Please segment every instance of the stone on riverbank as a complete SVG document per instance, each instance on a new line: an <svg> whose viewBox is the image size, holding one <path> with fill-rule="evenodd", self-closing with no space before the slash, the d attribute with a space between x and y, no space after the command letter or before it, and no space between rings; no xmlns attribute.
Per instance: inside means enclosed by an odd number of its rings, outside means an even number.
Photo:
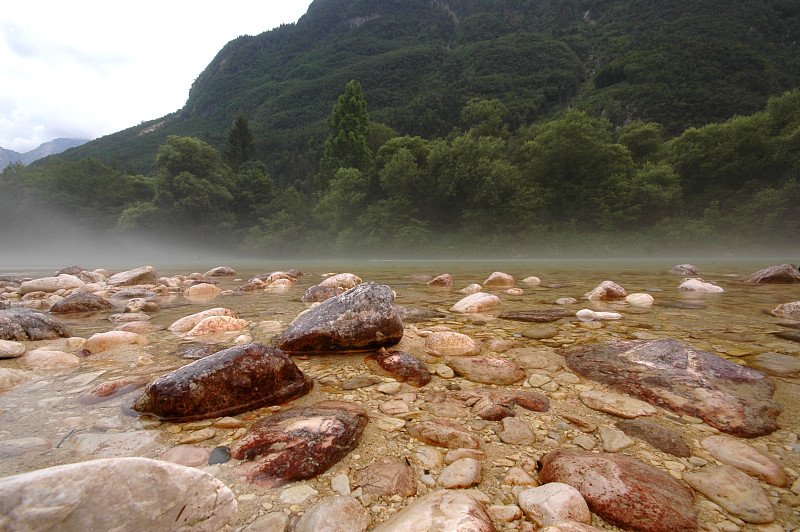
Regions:
<svg viewBox="0 0 800 532"><path fill-rule="evenodd" d="M189 421L231 415L273 404L281 404L306 394L314 384L283 352L261 344L246 344L221 351L196 361L158 378L149 385L135 403L134 410L166 421Z"/></svg>
<svg viewBox="0 0 800 532"><path fill-rule="evenodd" d="M412 355L399 351L388 351L388 352L369 354L364 361L369 369L379 375L388 376L392 377L401 382L406 382L415 387L421 387L427 385L431 380L431 374L426 364Z"/></svg>
<svg viewBox="0 0 800 532"><path fill-rule="evenodd" d="M318 283L320 286L338 288L345 290L349 290L361 284L362 284L362 279L358 276L351 273L343 273L331 276Z"/></svg>
<svg viewBox="0 0 800 532"><path fill-rule="evenodd" d="M0 359L9 358L15 358L20 356L24 354L27 348L22 344L18 342L11 341L5 340L0 340Z"/></svg>
<svg viewBox="0 0 800 532"><path fill-rule="evenodd" d="M784 487L788 485L788 480L782 467L747 443L743 441L725 436L711 436L701 441L702 446L714 457L724 463L777 487Z"/></svg>
<svg viewBox="0 0 800 532"><path fill-rule="evenodd" d="M585 295L590 300L595 301L599 300L602 301L610 301L622 299L627 296L627 292L623 287L612 281L606 280Z"/></svg>
<svg viewBox="0 0 800 532"><path fill-rule="evenodd" d="M467 296L459 301L449 309L451 312L470 313L478 313L487 311L501 304L500 298L494 295L481 292L477 292Z"/></svg>
<svg viewBox="0 0 800 532"><path fill-rule="evenodd" d="M427 286L431 286L452 287L454 283L453 277L449 274L442 274L427 282Z"/></svg>
<svg viewBox="0 0 800 532"><path fill-rule="evenodd" d="M336 496L326 498L310 507L298 520L292 532L365 532L372 521L366 508L354 498L345 496ZM267 528L265 532L285 530L285 528Z"/></svg>
<svg viewBox="0 0 800 532"><path fill-rule="evenodd" d="M70 332L61 322L49 315L35 310L24 308L11 308L0 310L0 339L13 341L46 340L73 336Z"/></svg>
<svg viewBox="0 0 800 532"><path fill-rule="evenodd" d="M112 309L113 305L105 299L96 295L89 293L75 293L55 302L50 309L50 313L72 313L93 312Z"/></svg>
<svg viewBox="0 0 800 532"><path fill-rule="evenodd" d="M695 266L691 264L679 264L670 269L668 273L672 274L681 275L701 275L700 270Z"/></svg>
<svg viewBox="0 0 800 532"><path fill-rule="evenodd" d="M515 282L514 278L510 275L502 272L494 272L484 281L483 285L489 287L509 287L514 286Z"/></svg>
<svg viewBox="0 0 800 532"><path fill-rule="evenodd" d="M448 361L447 365L453 369L456 373L473 382L477 382L486 384L509 385L516 383L525 379L525 371L511 361L506 359L491 357L459 357Z"/></svg>
<svg viewBox="0 0 800 532"><path fill-rule="evenodd" d="M3 393L30 379L30 375L27 371L4 368L0 368L0 393Z"/></svg>
<svg viewBox="0 0 800 532"><path fill-rule="evenodd" d="M334 287L318 285L315 285L308 288L300 300L307 303L317 302L321 302L336 296L344 292L345 290L338 287Z"/></svg>
<svg viewBox="0 0 800 532"><path fill-rule="evenodd" d="M435 356L441 357L460 356L468 356L480 354L480 345L475 342L472 338L464 334L451 331L437 331L426 338L425 346L429 353Z"/></svg>
<svg viewBox="0 0 800 532"><path fill-rule="evenodd" d="M766 283L779 284L796 283L800 282L800 271L796 265L790 264L784 264L766 268L758 271L744 278L742 282L753 283Z"/></svg>
<svg viewBox="0 0 800 532"><path fill-rule="evenodd" d="M617 422L616 426L626 434L632 437L639 438L662 451L680 457L687 457L691 456L691 451L679 434L666 426L656 422L639 418L634 419L628 419Z"/></svg>
<svg viewBox="0 0 800 532"><path fill-rule="evenodd" d="M155 270L152 266L144 266L112 275L107 281L109 286L126 286L149 285L154 285L157 281L157 276Z"/></svg>
<svg viewBox="0 0 800 532"><path fill-rule="evenodd" d="M226 308L211 308L182 318L172 323L167 329L175 333L188 332L206 318L214 316L227 316L237 318L236 314L232 311Z"/></svg>
<svg viewBox="0 0 800 532"><path fill-rule="evenodd" d="M412 468L408 466L404 460L394 457L384 457L367 467L356 471L353 475L353 486L362 488L363 492L381 497L389 497L396 495L407 497L417 495L417 485L416 476Z"/></svg>
<svg viewBox="0 0 800 532"><path fill-rule="evenodd" d="M33 292L42 292L51 293L60 290L69 290L81 287L86 283L73 275L63 274L56 277L46 277L23 282L17 290L20 297Z"/></svg>
<svg viewBox="0 0 800 532"><path fill-rule="evenodd" d="M774 315L782 317L789 318L800 319L800 301L796 301L778 305L770 312Z"/></svg>
<svg viewBox="0 0 800 532"><path fill-rule="evenodd" d="M417 423L408 428L408 434L429 445L454 449L461 448L480 449L480 441L474 436L463 426L455 422L443 419L436 419L434 420Z"/></svg>
<svg viewBox="0 0 800 532"><path fill-rule="evenodd" d="M720 293L725 292L723 288L711 283L706 282L700 278L687 278L682 280L677 290L684 291L702 293Z"/></svg>
<svg viewBox="0 0 800 532"><path fill-rule="evenodd" d="M704 495L738 518L750 523L769 523L775 520L775 512L766 494L757 481L738 469L727 465L704 467L697 471L683 474L684 480L696 490Z"/></svg>
<svg viewBox="0 0 800 532"><path fill-rule="evenodd" d="M97 333L88 338L82 347L84 352L93 354L98 353L115 346L122 345L138 345L143 346L149 343L147 338L137 333L121 331L109 331L102 333Z"/></svg>
<svg viewBox="0 0 800 532"><path fill-rule="evenodd" d="M580 492L570 485L558 482L552 482L536 487L527 489L521 492L518 497L519 504L525 515L539 527L555 524L561 521L569 520L586 524L591 524L591 513L587 504Z"/></svg>
<svg viewBox="0 0 800 532"><path fill-rule="evenodd" d="M221 267L216 267L204 273L202 276L208 278L219 277L236 276L236 271L232 268L224 266L219 266Z"/></svg>
<svg viewBox="0 0 800 532"><path fill-rule="evenodd" d="M475 532L494 532L494 527L491 519L482 506L475 498L463 491L455 491L439 490L428 494L409 505L392 518L373 528L371 532L428 532L433 530Z"/></svg>

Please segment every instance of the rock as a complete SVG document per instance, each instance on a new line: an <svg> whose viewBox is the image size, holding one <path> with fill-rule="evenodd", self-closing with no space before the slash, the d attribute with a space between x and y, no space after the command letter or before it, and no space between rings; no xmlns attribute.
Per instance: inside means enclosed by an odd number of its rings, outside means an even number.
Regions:
<svg viewBox="0 0 800 532"><path fill-rule="evenodd" d="M4 368L0 368L0 393L3 393L30 379L30 375L27 371Z"/></svg>
<svg viewBox="0 0 800 532"><path fill-rule="evenodd" d="M650 306L654 304L654 298L650 294L644 293L633 293L625 297L625 301L630 304L634 306L646 307Z"/></svg>
<svg viewBox="0 0 800 532"><path fill-rule="evenodd" d="M780 338L797 342L800 342L800 332L792 331L780 331L771 333Z"/></svg>
<svg viewBox="0 0 800 532"><path fill-rule="evenodd" d="M514 278L510 275L502 272L493 272L483 283L484 286L499 287L505 287L514 286L515 282Z"/></svg>
<svg viewBox="0 0 800 532"><path fill-rule="evenodd" d="M500 314L498 317L502 319L527 322L537 322L541 323L552 322L565 318L573 316L574 312L564 309L547 309L545 310L523 310Z"/></svg>
<svg viewBox="0 0 800 532"><path fill-rule="evenodd" d="M72 354L61 351L42 348L28 351L23 355L23 360L29 367L37 369L62 369L71 368L80 364L79 358Z"/></svg>
<svg viewBox="0 0 800 532"><path fill-rule="evenodd" d="M506 359L490 357L465 357L463 358L455 358L447 362L448 366L452 368L456 373L471 381L488 384L509 385L516 383L525 379L525 371L511 361Z"/></svg>
<svg viewBox="0 0 800 532"><path fill-rule="evenodd" d="M208 465L220 464L227 463L230 459L230 449L224 446L220 446L213 449L210 454L208 460Z"/></svg>
<svg viewBox="0 0 800 532"><path fill-rule="evenodd" d="M50 313L73 313L92 312L112 309L113 305L105 299L96 295L89 293L75 293L55 302L50 309Z"/></svg>
<svg viewBox="0 0 800 532"><path fill-rule="evenodd" d="M248 432L231 447L231 456L237 459L252 460L237 467L237 476L245 480L268 489L281 486L290 481L312 478L328 469L356 447L369 417L360 406L338 401L323 401L310 406L291 408L260 420L253 425Z"/></svg>
<svg viewBox="0 0 800 532"><path fill-rule="evenodd" d="M700 270L695 266L691 264L679 264L670 269L668 273L672 274L681 275L700 275Z"/></svg>
<svg viewBox="0 0 800 532"><path fill-rule="evenodd" d="M334 275L325 279L319 283L320 286L336 288L340 288L344 290L349 290L362 283L362 279L354 274L348 273L343 273L341 274Z"/></svg>
<svg viewBox="0 0 800 532"><path fill-rule="evenodd" d="M538 532L601 532L600 530L590 525L572 521L563 521L546 527L539 530Z"/></svg>
<svg viewBox="0 0 800 532"><path fill-rule="evenodd" d="M202 336L207 335L241 331L250 325L246 320L235 318L231 316L210 316L205 318L201 321L189 331L187 332L187 336Z"/></svg>
<svg viewBox="0 0 800 532"><path fill-rule="evenodd" d="M258 518L243 529L242 532L287 532L289 529L289 517L280 512L271 512Z"/></svg>
<svg viewBox="0 0 800 532"><path fill-rule="evenodd" d="M41 312L25 308L14 308L0 310L0 340L24 341L47 340L61 337L65 338L73 336L70 332L61 322L50 316Z"/></svg>
<svg viewBox="0 0 800 532"><path fill-rule="evenodd" d="M83 351L87 353L98 353L115 346L122 345L139 345L143 346L149 343L147 338L136 333L121 331L108 331L110 332L97 333L88 338L83 345Z"/></svg>
<svg viewBox="0 0 800 532"><path fill-rule="evenodd" d="M401 382L405 382L415 387L421 387L427 385L431 380L431 374L426 364L415 357L401 351L389 351L387 352L370 354L365 359L365 363L370 370L379 375L389 376Z"/></svg>
<svg viewBox="0 0 800 532"><path fill-rule="evenodd" d="M613 312L596 312L589 309L580 309L575 315L582 321L607 320L617 320L622 318L621 314Z"/></svg>
<svg viewBox="0 0 800 532"><path fill-rule="evenodd" d="M446 316L444 313L429 309L408 307L397 305L396 308L400 317L404 324L419 322L426 322L436 318L441 318Z"/></svg>
<svg viewBox="0 0 800 532"><path fill-rule="evenodd" d="M685 481L695 489L736 517L750 523L769 523L775 520L775 512L766 494L757 481L738 469L727 465L704 467L694 472L684 473L683 477Z"/></svg>
<svg viewBox="0 0 800 532"><path fill-rule="evenodd" d="M604 301L609 301L622 299L627 296L626 290L621 286L611 281L604 281L585 295L590 300L595 301L599 300Z"/></svg>
<svg viewBox="0 0 800 532"><path fill-rule="evenodd" d="M371 523L369 513L358 501L351 497L341 496L335 496L326 498L307 509L297 522L292 532L365 532Z"/></svg>
<svg viewBox="0 0 800 532"><path fill-rule="evenodd" d="M245 344L221 351L215 354L196 361L158 378L149 385L133 406L134 410L167 421L187 421L231 415L273 404L281 404L306 394L314 384L283 352L260 344Z"/></svg>
<svg viewBox="0 0 800 532"><path fill-rule="evenodd" d="M479 449L480 445L479 440L474 436L468 432L468 430L459 424L448 420L440 419L421 422L411 425L408 429L408 434L429 445L448 448L450 449L463 448Z"/></svg>
<svg viewBox="0 0 800 532"><path fill-rule="evenodd" d="M495 339L486 341L486 346L490 351L501 352L507 351L516 347L520 345L517 341L513 340L500 340Z"/></svg>
<svg viewBox="0 0 800 532"><path fill-rule="evenodd" d="M150 314L158 312L160 308L158 304L143 298L133 298L128 301L124 309L123 313L141 313L139 312Z"/></svg>
<svg viewBox="0 0 800 532"><path fill-rule="evenodd" d="M793 318L797 319L800 318L800 301L796 301L778 305L771 311L773 315L789 318Z"/></svg>
<svg viewBox="0 0 800 532"><path fill-rule="evenodd" d="M280 337L277 347L291 353L316 353L372 350L393 345L399 342L403 335L403 324L393 303L392 289L385 285L373 282L367 282L359 285L338 296L327 300L297 318Z"/></svg>
<svg viewBox="0 0 800 532"><path fill-rule="evenodd" d="M578 374L610 386L650 403L699 418L718 430L742 437L755 437L771 433L778 428L777 417L782 408L772 400L774 385L765 374L725 360L712 353L691 348L676 340L667 338L653 341L612 341L561 350L569 367Z"/></svg>
<svg viewBox="0 0 800 532"><path fill-rule="evenodd" d="M148 321L132 321L130 322L126 322L119 325L115 326L114 330L134 333L142 335L149 334L160 329L160 327Z"/></svg>
<svg viewBox="0 0 800 532"><path fill-rule="evenodd" d="M425 346L430 354L441 357L461 356L480 355L480 346L470 337L464 334L450 331L439 331L433 333L426 338Z"/></svg>
<svg viewBox="0 0 800 532"><path fill-rule="evenodd" d="M442 274L427 282L427 285L431 286L435 286L452 287L454 283L453 277L449 274Z"/></svg>
<svg viewBox="0 0 800 532"><path fill-rule="evenodd" d="M474 294L479 292L482 290L482 286L480 284L474 283L469 285L461 290L460 291L461 293L470 294Z"/></svg>
<svg viewBox="0 0 800 532"><path fill-rule="evenodd" d="M800 282L800 272L797 266L792 264L781 264L783 265L774 266L760 270L743 279L744 282L753 283L779 283L783 284Z"/></svg>
<svg viewBox="0 0 800 532"><path fill-rule="evenodd" d="M479 461L473 458L462 458L454 462L444 469L437 479L437 484L446 489L464 489L479 484L481 479L481 465Z"/></svg>
<svg viewBox="0 0 800 532"><path fill-rule="evenodd" d="M153 299L160 295L156 292L141 288L126 288L114 293L110 297L110 299L117 300L144 299Z"/></svg>
<svg viewBox="0 0 800 532"><path fill-rule="evenodd" d="M539 340L552 338L558 335L558 329L552 326L544 325L540 325L540 326L528 328L522 332L522 336L527 338Z"/></svg>
<svg viewBox="0 0 800 532"><path fill-rule="evenodd" d="M682 280L681 284L678 286L678 290L702 293L720 293L725 292L723 288L713 284L706 282L699 278L687 278Z"/></svg>
<svg viewBox="0 0 800 532"><path fill-rule="evenodd" d="M17 342L5 340L0 340L0 359L9 358L15 358L20 356L24 354L27 348L22 344Z"/></svg>
<svg viewBox="0 0 800 532"><path fill-rule="evenodd" d="M63 268L57 272L56 271L56 276L64 274L77 275L83 271L85 271L85 269L77 265L73 265L68 267Z"/></svg>
<svg viewBox="0 0 800 532"><path fill-rule="evenodd" d="M48 440L41 437L23 437L25 438L8 439L0 440L0 459L6 459L30 453L37 453L42 454L52 450L53 444ZM2 519L0 516L0 523L2 523Z"/></svg>
<svg viewBox="0 0 800 532"><path fill-rule="evenodd" d="M698 530L697 516L693 507L694 499L692 493L670 475L631 457L623 455L590 452L578 450L559 450L547 454L541 460L542 468L539 473L539 480L545 483L560 482L571 485L582 494L592 512L596 513L609 523L625 528L643 532L693 532Z"/></svg>
<svg viewBox="0 0 800 532"><path fill-rule="evenodd" d="M46 277L23 282L17 290L20 297L33 292L42 292L51 293L60 290L69 290L82 287L85 283L73 275L63 274L56 277Z"/></svg>
<svg viewBox="0 0 800 532"><path fill-rule="evenodd" d="M149 379L145 377L129 377L105 382L98 385L90 391L77 397L79 402L87 405L99 403L110 399L133 391L147 384Z"/></svg>
<svg viewBox="0 0 800 532"><path fill-rule="evenodd" d="M616 423L616 426L626 434L633 437L639 438L662 451L680 457L690 457L691 451L679 434L673 430L659 423L644 419L638 418L629 420L622 420Z"/></svg>
<svg viewBox="0 0 800 532"><path fill-rule="evenodd" d="M591 513L587 504L580 492L570 485L558 482L552 482L541 486L527 489L519 493L518 500L520 506L525 515L539 527L555 524L561 521L569 520L586 524L591 524Z"/></svg>
<svg viewBox="0 0 800 532"><path fill-rule="evenodd" d="M533 286L537 286L541 284L541 280L539 277L533 276L529 276L522 280L521 282L528 285Z"/></svg>
<svg viewBox="0 0 800 532"><path fill-rule="evenodd" d="M159 459L189 467L196 467L206 465L209 460L211 454L207 449L191 445L179 445L162 453Z"/></svg>
<svg viewBox="0 0 800 532"><path fill-rule="evenodd" d="M308 288L300 300L307 303L316 302L321 302L331 298L337 296L345 291L343 288L318 285L315 285Z"/></svg>
<svg viewBox="0 0 800 532"><path fill-rule="evenodd" d="M473 405L472 410L478 417L485 420L498 421L503 419L503 418L515 416L515 412L512 406L495 402L489 397L484 397L480 399Z"/></svg>
<svg viewBox="0 0 800 532"><path fill-rule="evenodd" d="M428 494L410 504L396 515L373 528L370 532L428 532L436 530L445 531L476 532L494 532L492 521L480 503L472 496L462 491L439 490Z"/></svg>
<svg viewBox="0 0 800 532"><path fill-rule="evenodd" d="M793 356L774 353L763 353L753 357L748 361L748 365L754 369L761 371L769 375L784 377L800 377L800 358Z"/></svg>
<svg viewBox="0 0 800 532"><path fill-rule="evenodd" d="M404 460L394 457L384 457L367 467L356 471L353 475L353 484L356 488L361 487L364 493L371 494L381 497L390 497L394 495L405 497L416 496L417 490L416 476L412 468L408 466Z"/></svg>
<svg viewBox="0 0 800 532"><path fill-rule="evenodd" d="M500 298L494 295L481 292L476 292L462 299L450 308L450 311L454 312L469 313L475 313L484 312L493 308L500 304Z"/></svg>
<svg viewBox="0 0 800 532"><path fill-rule="evenodd" d="M590 408L612 414L627 419L658 414L658 409L646 402L626 396L609 392L605 392L597 390L591 390L580 393L580 398L583 403Z"/></svg>
<svg viewBox="0 0 800 532"><path fill-rule="evenodd" d="M148 285L154 285L157 281L157 276L155 270L152 266L144 266L112 275L107 281L108 285L113 286L125 286Z"/></svg>
<svg viewBox="0 0 800 532"><path fill-rule="evenodd" d="M203 276L207 278L220 277L235 276L236 272L233 268L222 266L216 267L204 273Z"/></svg>
<svg viewBox="0 0 800 532"><path fill-rule="evenodd" d="M214 316L229 316L235 318L237 318L236 314L231 310L224 308L213 308L190 315L173 322L168 328L168 330L178 333L183 332L188 332L206 318Z"/></svg>
<svg viewBox="0 0 800 532"><path fill-rule="evenodd" d="M517 506L512 504L510 505L493 505L487 508L487 513L495 520L509 523L518 520L522 517L522 510Z"/></svg>
<svg viewBox="0 0 800 532"><path fill-rule="evenodd" d="M455 397L463 401L469 402L474 398L486 398L495 403L508 406L518 405L530 411L542 412L549 410L549 400L544 396L538 393L530 391L505 389L475 388L455 393Z"/></svg>
<svg viewBox="0 0 800 532"><path fill-rule="evenodd" d="M782 467L747 443L730 437L715 435L704 439L701 443L710 454L722 462L777 487L784 487L788 486L788 480Z"/></svg>
<svg viewBox="0 0 800 532"><path fill-rule="evenodd" d="M56 530L65 531L112 530L218 531L235 517L237 506L233 493L217 479L202 471L162 461L136 457L95 460L53 467L0 479L0 506L3 510L0 520L0 530Z"/></svg>
<svg viewBox="0 0 800 532"><path fill-rule="evenodd" d="M498 430L497 434L503 443L514 445L532 445L536 440L536 436L528 425L522 420L512 417L506 417L502 419L502 430Z"/></svg>
<svg viewBox="0 0 800 532"><path fill-rule="evenodd" d="M212 284L206 283L200 283L188 287L184 292L184 296L188 298L203 299L209 299L218 296L223 291Z"/></svg>
<svg viewBox="0 0 800 532"><path fill-rule="evenodd" d="M628 447L635 442L626 436L624 432L608 426L600 426L600 434L603 444L603 450L607 452L614 453Z"/></svg>

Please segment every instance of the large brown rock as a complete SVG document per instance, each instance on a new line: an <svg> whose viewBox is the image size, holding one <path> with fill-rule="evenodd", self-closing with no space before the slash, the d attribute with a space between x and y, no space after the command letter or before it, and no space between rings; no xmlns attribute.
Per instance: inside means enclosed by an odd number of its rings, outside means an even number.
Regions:
<svg viewBox="0 0 800 532"><path fill-rule="evenodd" d="M392 289L385 285L373 282L360 284L338 296L328 299L296 319L281 336L278 342L278 348L291 353L319 353L376 350L381 347L387 347L398 343L403 335L403 324L393 303Z"/></svg>
<svg viewBox="0 0 800 532"><path fill-rule="evenodd" d="M0 340L25 341L45 340L73 336L70 332L61 322L45 313L26 308L9 308L0 310Z"/></svg>
<svg viewBox="0 0 800 532"><path fill-rule="evenodd" d="M368 420L367 414L363 408L354 404L337 401L323 401L310 406L292 408L260 420L251 427L248 433L231 447L231 456L237 459L252 460L241 465L237 470L237 476L268 489L281 486L291 481L311 478L324 472L356 447Z"/></svg>
<svg viewBox="0 0 800 532"><path fill-rule="evenodd" d="M392 377L401 382L406 382L411 385L417 387L421 387L427 385L431 380L431 374L426 364L412 355L399 351L390 351L368 355L365 359L366 365L376 374Z"/></svg>
<svg viewBox="0 0 800 532"><path fill-rule="evenodd" d="M447 363L456 373L471 381L487 384L510 385L523 380L526 376L525 371L510 360L493 357L462 357L449 360Z"/></svg>
<svg viewBox="0 0 800 532"><path fill-rule="evenodd" d="M379 496L390 497L394 495L399 495L403 497L409 497L415 495L417 491L417 480L413 469L402 459L395 457L388 456L380 459L368 467L356 471L353 475L354 486L362 488L363 492Z"/></svg>
<svg viewBox="0 0 800 532"><path fill-rule="evenodd" d="M89 293L75 293L55 302L50 309L50 313L71 313L92 312L111 309L113 305L105 299L96 295Z"/></svg>
<svg viewBox="0 0 800 532"><path fill-rule="evenodd" d="M604 453L595 453L579 450L557 450L546 455L541 459L542 467L538 477L543 483L559 482L573 486L580 491L592 511L607 521L623 528L644 532L692 532L698 530L697 516L693 506L694 500L691 491L666 473L629 456Z"/></svg>
<svg viewBox="0 0 800 532"><path fill-rule="evenodd" d="M744 278L743 281L750 283L770 283L777 284L796 283L800 282L800 271L796 265L790 264L784 264L766 268L758 271Z"/></svg>
<svg viewBox="0 0 800 532"><path fill-rule="evenodd" d="M653 341L613 341L577 347L560 351L573 371L583 376L608 385L655 405L667 408L678 413L695 416L721 431L742 437L755 437L771 433L778 428L777 418L782 408L772 400L774 385L768 377L762 373L725 360L712 353L692 348L676 340L667 338Z"/></svg>
<svg viewBox="0 0 800 532"><path fill-rule="evenodd" d="M187 421L232 415L264 406L284 403L308 393L313 384L285 353L261 344L251 343L227 349L196 361L158 378L149 385L133 406L134 410L166 421Z"/></svg>
<svg viewBox="0 0 800 532"><path fill-rule="evenodd" d="M664 452L680 457L690 457L691 451L682 438L678 433L662 424L644 419L638 418L636 419L622 420L616 423L617 427L629 436L635 437L643 440Z"/></svg>

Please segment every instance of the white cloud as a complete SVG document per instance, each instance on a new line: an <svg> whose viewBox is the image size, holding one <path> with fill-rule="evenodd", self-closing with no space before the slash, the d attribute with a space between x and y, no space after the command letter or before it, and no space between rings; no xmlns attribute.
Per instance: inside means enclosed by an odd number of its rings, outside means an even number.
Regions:
<svg viewBox="0 0 800 532"><path fill-rule="evenodd" d="M92 0L71 1L41 0L34 2L16 2L4 7L0 30L0 147L25 152L57 137L93 138L118 131L177 110L185 103L191 84L225 44L240 35L255 35L296 20L305 13L311 0L230 0L223 2L172 0L141 0L133 4Z"/></svg>

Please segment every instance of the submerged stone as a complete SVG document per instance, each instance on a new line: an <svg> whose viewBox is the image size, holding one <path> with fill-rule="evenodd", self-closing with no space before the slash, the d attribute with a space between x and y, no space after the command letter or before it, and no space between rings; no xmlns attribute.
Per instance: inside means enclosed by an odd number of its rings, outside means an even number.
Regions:
<svg viewBox="0 0 800 532"><path fill-rule="evenodd" d="M113 305L105 299L96 295L89 293L75 293L55 302L50 309L50 313L71 313L92 312L111 309Z"/></svg>
<svg viewBox="0 0 800 532"><path fill-rule="evenodd" d="M29 341L55 339L61 337L72 337L71 333L61 322L45 313L26 308L9 308L0 310L0 339L16 341Z"/></svg>
<svg viewBox="0 0 800 532"><path fill-rule="evenodd" d="M284 403L308 393L313 384L285 353L264 345L252 343L227 349L189 364L158 378L149 385L135 403L132 409L168 421L187 421L232 415L264 406Z"/></svg>
<svg viewBox="0 0 800 532"><path fill-rule="evenodd" d="M524 370L511 361L506 359L491 357L461 357L449 360L447 363L456 373L471 381L488 384L507 385L513 384L524 379L526 375Z"/></svg>
<svg viewBox="0 0 800 532"><path fill-rule="evenodd" d="M388 352L371 354L366 357L365 362L368 367L375 373L379 375L390 376L401 382L406 382L411 385L417 387L423 387L431 381L431 374L426 364L412 355L399 351L390 351Z"/></svg>
<svg viewBox="0 0 800 532"><path fill-rule="evenodd" d="M310 406L291 408L269 417L261 419L250 428L249 432L231 447L231 457L248 461L237 468L237 476L268 489L281 486L291 481L311 478L326 471L356 447L368 420L367 412L358 405L339 401L323 401Z"/></svg>
<svg viewBox="0 0 800 532"><path fill-rule="evenodd" d="M497 316L502 319L526 322L533 322L544 323L557 321L561 319L573 316L575 312L564 309L546 309L542 310L524 310L504 313Z"/></svg>

